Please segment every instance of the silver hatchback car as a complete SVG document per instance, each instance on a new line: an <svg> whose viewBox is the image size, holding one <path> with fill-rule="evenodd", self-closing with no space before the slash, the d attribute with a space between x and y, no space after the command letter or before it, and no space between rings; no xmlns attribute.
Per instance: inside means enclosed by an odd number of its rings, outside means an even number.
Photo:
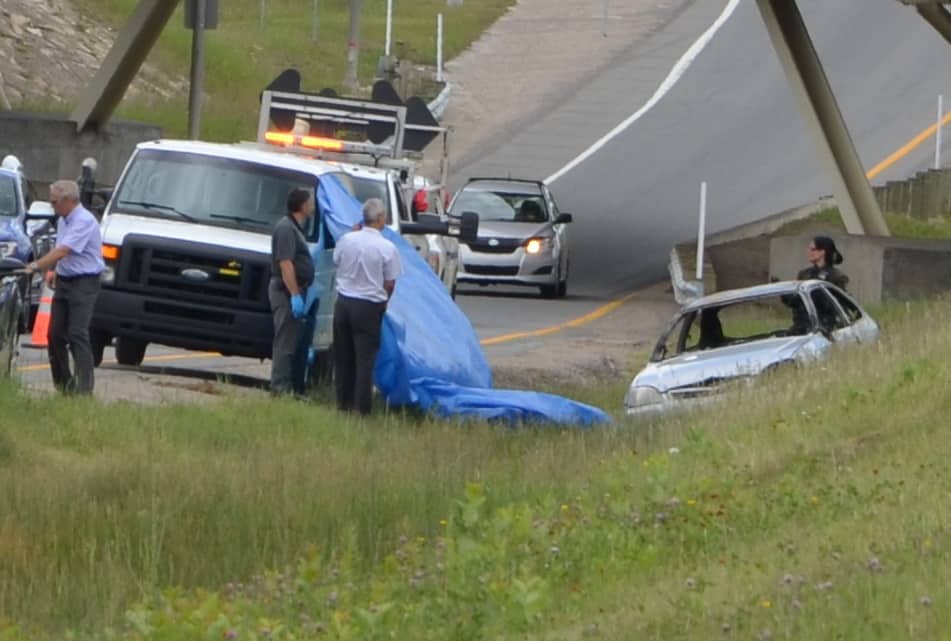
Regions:
<svg viewBox="0 0 951 641"><path fill-rule="evenodd" d="M449 208L450 216L461 216L465 211L479 214L478 238L472 242L460 244L458 281L483 285L496 284L537 286L546 299L566 296L570 262L566 225L572 221L572 214L560 212L547 186L539 181L498 178L472 178L455 196Z"/></svg>
<svg viewBox="0 0 951 641"><path fill-rule="evenodd" d="M630 416L653 416L701 404L725 390L731 382L747 380L786 364L807 362L822 357L832 346L872 342L878 339L879 328L873 319L845 292L824 280L781 282L712 294L689 303L675 317L656 345L649 364L632 381L625 399L626 413Z"/></svg>

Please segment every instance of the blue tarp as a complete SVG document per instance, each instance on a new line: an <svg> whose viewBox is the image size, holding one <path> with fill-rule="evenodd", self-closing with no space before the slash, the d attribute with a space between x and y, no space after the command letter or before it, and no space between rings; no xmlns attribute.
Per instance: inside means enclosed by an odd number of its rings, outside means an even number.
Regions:
<svg viewBox="0 0 951 641"><path fill-rule="evenodd" d="M387 310L382 329L380 352L375 367L375 383L391 406L417 406L436 415L499 420L506 422L545 422L579 426L588 426L611 422L602 410L557 396L533 392L492 389L491 371L471 323L451 298L439 278L406 240L388 228L383 234L396 245L401 255L403 271ZM335 240L349 232L362 218L361 205L335 177L321 179L317 192L325 228Z"/></svg>

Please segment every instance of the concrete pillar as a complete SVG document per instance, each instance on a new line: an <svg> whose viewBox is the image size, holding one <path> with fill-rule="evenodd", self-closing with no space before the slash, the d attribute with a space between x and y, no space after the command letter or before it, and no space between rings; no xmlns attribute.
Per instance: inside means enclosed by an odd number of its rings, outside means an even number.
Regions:
<svg viewBox="0 0 951 641"><path fill-rule="evenodd" d="M945 7L938 3L934 2L929 4L917 4L917 10L920 15L951 43L951 13Z"/></svg>
<svg viewBox="0 0 951 641"><path fill-rule="evenodd" d="M757 4L780 61L794 92L799 99L801 112L818 145L820 155L833 182L833 192L848 233L888 236L889 231L877 203L823 68L795 0L757 0Z"/></svg>
<svg viewBox="0 0 951 641"><path fill-rule="evenodd" d="M120 32L95 76L81 96L70 118L77 123L77 131L89 128L99 129L108 121L176 8L180 0L140 0L132 15Z"/></svg>

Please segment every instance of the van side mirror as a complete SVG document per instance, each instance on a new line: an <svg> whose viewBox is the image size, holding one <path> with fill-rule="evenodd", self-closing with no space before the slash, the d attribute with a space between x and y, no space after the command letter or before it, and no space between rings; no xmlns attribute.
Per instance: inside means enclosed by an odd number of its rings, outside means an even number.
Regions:
<svg viewBox="0 0 951 641"><path fill-rule="evenodd" d="M472 242L476 240L478 236L479 216L476 212L463 212L459 218L458 235L459 240L465 243Z"/></svg>
<svg viewBox="0 0 951 641"><path fill-rule="evenodd" d="M46 220L51 221L55 219L55 213L51 204L46 201L34 201L30 206L25 216L26 220Z"/></svg>
<svg viewBox="0 0 951 641"><path fill-rule="evenodd" d="M573 220L573 215L570 213L562 213L554 220L555 224L562 224L571 223Z"/></svg>

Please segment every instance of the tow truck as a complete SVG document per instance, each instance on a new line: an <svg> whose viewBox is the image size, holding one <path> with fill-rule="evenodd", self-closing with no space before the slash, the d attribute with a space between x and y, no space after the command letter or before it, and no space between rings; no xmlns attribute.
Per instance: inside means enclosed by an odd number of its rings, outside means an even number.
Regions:
<svg viewBox="0 0 951 641"><path fill-rule="evenodd" d="M292 188L313 189L323 181L335 179L347 186L354 172L379 172L398 199L401 170L408 172L403 143L406 134L424 126L407 123L407 106L295 92L264 90L256 141L228 144L163 139L139 144L125 166L102 216L103 256L107 265L90 327L96 362L101 363L105 346L113 342L118 363L135 367L142 362L149 344L264 359L270 357L273 328L267 288L270 277L271 229L285 213L286 196ZM335 294L331 239L318 198L316 213L305 232L315 256L318 305L312 346L316 356L310 379L324 381L331 374L332 316ZM399 221L402 234L436 234L474 239L479 219L473 214L452 220ZM372 132L377 139L354 140L354 130ZM347 139L333 136L338 127L346 130ZM363 166L345 162L358 157L366 159Z"/></svg>

